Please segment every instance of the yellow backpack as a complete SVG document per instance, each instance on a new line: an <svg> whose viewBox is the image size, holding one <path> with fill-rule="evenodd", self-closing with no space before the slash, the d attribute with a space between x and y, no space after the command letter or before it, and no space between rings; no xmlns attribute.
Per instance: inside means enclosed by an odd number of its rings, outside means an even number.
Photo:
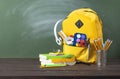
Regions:
<svg viewBox="0 0 120 79"><path fill-rule="evenodd" d="M102 24L102 22L99 17L95 11L89 8L80 8L82 9L78 9L71 12L67 17L67 18L59 20L60 21L57 21L54 27L54 32L57 44L59 45L63 45L63 53L66 54L71 54L75 56L77 61L83 62L86 63L95 63L96 61L96 52L95 48L93 44L93 40L98 39L96 38L101 38L103 42ZM56 31L57 27L60 22L62 22L62 30L59 32L58 33L61 37L58 38L57 36L57 32ZM62 40L61 38L62 36Z"/></svg>

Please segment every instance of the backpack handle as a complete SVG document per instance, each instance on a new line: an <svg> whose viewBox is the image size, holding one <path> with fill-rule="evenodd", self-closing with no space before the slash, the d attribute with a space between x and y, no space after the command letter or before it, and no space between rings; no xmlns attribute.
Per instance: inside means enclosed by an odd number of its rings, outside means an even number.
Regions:
<svg viewBox="0 0 120 79"><path fill-rule="evenodd" d="M64 20L62 19L61 19L57 21L54 26L54 34L56 42L58 45L62 45L62 41L61 43L62 40L60 36L59 38L57 35L57 30L58 24L62 21Z"/></svg>

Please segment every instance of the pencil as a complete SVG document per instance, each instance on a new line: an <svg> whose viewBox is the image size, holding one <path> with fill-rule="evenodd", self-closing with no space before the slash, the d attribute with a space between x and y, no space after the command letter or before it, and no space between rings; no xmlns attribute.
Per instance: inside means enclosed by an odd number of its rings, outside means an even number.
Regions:
<svg viewBox="0 0 120 79"><path fill-rule="evenodd" d="M109 43L109 39L108 38L105 42L103 49L104 50L106 50Z"/></svg>
<svg viewBox="0 0 120 79"><path fill-rule="evenodd" d="M103 49L99 46L102 46L100 45L100 41L98 39L96 40L95 41L96 46L97 44L98 50L99 50Z"/></svg>
<svg viewBox="0 0 120 79"><path fill-rule="evenodd" d="M105 50L108 50L109 48L112 43L112 42L111 40Z"/></svg>
<svg viewBox="0 0 120 79"><path fill-rule="evenodd" d="M93 40L93 44L96 50L98 50L97 43L96 45L95 40Z"/></svg>
<svg viewBox="0 0 120 79"><path fill-rule="evenodd" d="M98 38L98 42L100 50L102 50L103 49L102 44L102 38Z"/></svg>
<svg viewBox="0 0 120 79"><path fill-rule="evenodd" d="M66 37L67 39L67 37L62 30L57 33L62 37L63 41Z"/></svg>

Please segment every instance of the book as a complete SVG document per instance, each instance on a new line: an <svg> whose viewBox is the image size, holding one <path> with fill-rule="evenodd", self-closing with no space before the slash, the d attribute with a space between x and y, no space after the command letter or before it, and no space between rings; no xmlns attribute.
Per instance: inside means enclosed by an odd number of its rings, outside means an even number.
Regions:
<svg viewBox="0 0 120 79"><path fill-rule="evenodd" d="M41 66L41 68L48 67L57 67L61 66L74 65L76 63L75 56L70 54L66 55L67 54L60 54L54 55L54 53L51 54L51 53L47 54L39 54L39 60L41 64L40 68Z"/></svg>

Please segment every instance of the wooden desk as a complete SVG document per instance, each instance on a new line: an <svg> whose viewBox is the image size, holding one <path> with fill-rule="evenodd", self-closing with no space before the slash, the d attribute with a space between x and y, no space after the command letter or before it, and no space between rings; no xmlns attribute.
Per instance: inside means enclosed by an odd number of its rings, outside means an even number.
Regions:
<svg viewBox="0 0 120 79"><path fill-rule="evenodd" d="M77 64L73 66L60 67L54 68L45 68L41 69L40 66L39 60L38 59L26 58L27 59L20 58L22 59L16 58L11 58L3 59L5 58L0 58L0 79L47 79L45 78L50 79L68 79L68 78L72 79L85 78L91 77L95 78L93 77L97 77L101 78L99 77L113 78L113 77L115 78L120 77L120 59L112 59L108 60L108 64L105 68L101 69L98 69L96 65Z"/></svg>

